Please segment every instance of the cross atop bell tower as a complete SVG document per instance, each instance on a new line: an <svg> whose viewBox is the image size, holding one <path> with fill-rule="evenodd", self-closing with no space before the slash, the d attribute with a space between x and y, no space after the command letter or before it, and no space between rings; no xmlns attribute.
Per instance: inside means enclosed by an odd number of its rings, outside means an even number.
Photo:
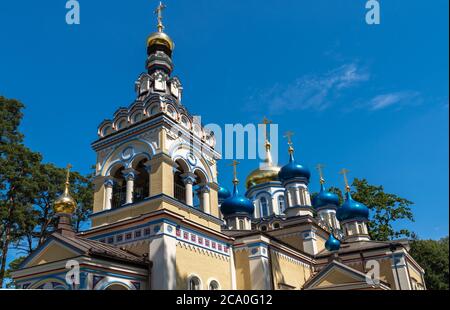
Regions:
<svg viewBox="0 0 450 310"><path fill-rule="evenodd" d="M157 29L158 27L158 32L163 32L164 28L165 28L162 22L162 17L163 19L162 12L166 7L160 0L160 2L157 8L156 8L154 13L157 15L158 22Z"/></svg>

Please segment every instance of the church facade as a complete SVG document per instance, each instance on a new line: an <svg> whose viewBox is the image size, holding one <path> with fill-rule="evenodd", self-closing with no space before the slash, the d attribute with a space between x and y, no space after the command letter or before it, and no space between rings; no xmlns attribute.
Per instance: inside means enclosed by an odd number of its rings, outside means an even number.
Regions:
<svg viewBox="0 0 450 310"><path fill-rule="evenodd" d="M94 204L90 230L75 234L71 226L71 216L77 204L71 197L68 176L65 192L55 203L59 223L56 231L22 263L21 269L12 274L17 288L26 289L150 290L354 290L404 290L425 289L424 271L409 254L408 240L381 242L370 240L368 231L369 209L353 199L347 180L345 199L342 204L336 195L327 191L320 166L321 192L312 198L308 189L311 172L296 160L291 134L284 167L275 166L271 159L271 145L266 133L266 158L259 168L249 175L245 183L247 192L239 194L236 164L232 191L218 185L217 163L222 156L216 151L214 133L209 131L191 115L182 100L184 89L179 78L172 76L174 43L164 31L161 5L157 8L158 30L147 38L146 71L135 81L136 99L129 107L119 108L110 120L103 121L98 128L98 140L91 144L97 155Z"/></svg>

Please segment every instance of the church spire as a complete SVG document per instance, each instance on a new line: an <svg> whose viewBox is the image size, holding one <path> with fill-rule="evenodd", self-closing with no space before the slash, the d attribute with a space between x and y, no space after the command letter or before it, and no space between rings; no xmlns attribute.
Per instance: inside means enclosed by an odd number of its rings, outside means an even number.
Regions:
<svg viewBox="0 0 450 310"><path fill-rule="evenodd" d="M163 32L164 28L165 28L162 21L163 18L162 13L166 6L160 1L159 5L158 6L155 11L155 13L157 16L158 22L157 26L158 32Z"/></svg>
<svg viewBox="0 0 450 310"><path fill-rule="evenodd" d="M272 125L272 121L271 121L265 117L264 118L262 124L264 125L265 133L265 143L266 157L265 161L268 167L273 165L273 162L271 152L271 144L269 138L269 127L271 123Z"/></svg>
<svg viewBox="0 0 450 310"><path fill-rule="evenodd" d="M161 1L158 6L154 12L157 17L157 31L151 34L150 35L147 40L147 52L148 56L147 63L147 68L150 75L158 71L162 72L167 75L170 75L173 70L172 55L175 45L173 41L164 31L165 27L163 23L163 17L162 12L166 7Z"/></svg>

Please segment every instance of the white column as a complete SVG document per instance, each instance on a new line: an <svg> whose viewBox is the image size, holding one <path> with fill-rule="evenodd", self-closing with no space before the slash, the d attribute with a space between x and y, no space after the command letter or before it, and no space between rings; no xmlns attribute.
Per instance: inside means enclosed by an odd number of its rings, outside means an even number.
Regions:
<svg viewBox="0 0 450 310"><path fill-rule="evenodd" d="M253 247L249 248L250 252L249 259L250 274L251 282L251 290L272 290L271 275L270 266L268 258L268 247L264 245Z"/></svg>
<svg viewBox="0 0 450 310"><path fill-rule="evenodd" d="M295 188L296 199L297 201L296 200L296 205L303 205L303 202L301 198L300 188Z"/></svg>
<svg viewBox="0 0 450 310"><path fill-rule="evenodd" d="M210 208L210 189L207 185L203 186L201 190L202 198L202 208L205 213L209 214L211 213Z"/></svg>
<svg viewBox="0 0 450 310"><path fill-rule="evenodd" d="M151 195L151 165L150 161L149 161L145 163L145 168L148 174L148 180L149 188L148 187L149 198Z"/></svg>
<svg viewBox="0 0 450 310"><path fill-rule="evenodd" d="M125 203L128 204L132 203L133 202L134 182L136 175L137 172L133 169L127 169L123 171L123 174L125 178L126 182L126 199Z"/></svg>
<svg viewBox="0 0 450 310"><path fill-rule="evenodd" d="M104 210L110 210L112 207L113 189L114 183L113 179L109 178L107 179L106 179L104 183L105 189L105 199Z"/></svg>
<svg viewBox="0 0 450 310"><path fill-rule="evenodd" d="M153 264L151 278L151 285L152 290L173 290L177 289L176 251L176 238L171 235L176 230L173 226L171 234L162 227L161 227L160 231L156 237L151 240L149 247L149 259Z"/></svg>
<svg viewBox="0 0 450 310"><path fill-rule="evenodd" d="M315 229L311 229L311 230L303 232L303 250L307 253L311 255L313 255L317 254L316 231Z"/></svg>
<svg viewBox="0 0 450 310"><path fill-rule="evenodd" d="M288 190L287 188L286 193L286 204L287 204L286 208L292 207L293 203L292 205L292 194L289 188Z"/></svg>
<svg viewBox="0 0 450 310"><path fill-rule="evenodd" d="M185 185L186 197L186 204L189 206L193 207L193 185L195 182L196 176L192 173L186 173L181 176Z"/></svg>

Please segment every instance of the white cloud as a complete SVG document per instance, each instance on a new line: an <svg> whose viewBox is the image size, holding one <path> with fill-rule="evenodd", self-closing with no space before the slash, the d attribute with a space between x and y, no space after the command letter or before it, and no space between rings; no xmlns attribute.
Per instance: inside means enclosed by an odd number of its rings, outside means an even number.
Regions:
<svg viewBox="0 0 450 310"><path fill-rule="evenodd" d="M373 111L384 109L389 107L394 106L400 107L406 104L411 104L416 103L420 93L409 91L405 91L403 92L388 93L376 96L369 101L369 109Z"/></svg>
<svg viewBox="0 0 450 310"><path fill-rule="evenodd" d="M249 109L259 109L264 108L271 114L278 114L291 111L312 109L319 110L323 110L329 107L336 98L339 97L344 90L354 87L370 79L370 75L366 69L360 67L355 63L350 63L339 67L324 74L304 76L287 85L283 85L277 84L269 90L261 93L255 97L247 107Z"/></svg>

